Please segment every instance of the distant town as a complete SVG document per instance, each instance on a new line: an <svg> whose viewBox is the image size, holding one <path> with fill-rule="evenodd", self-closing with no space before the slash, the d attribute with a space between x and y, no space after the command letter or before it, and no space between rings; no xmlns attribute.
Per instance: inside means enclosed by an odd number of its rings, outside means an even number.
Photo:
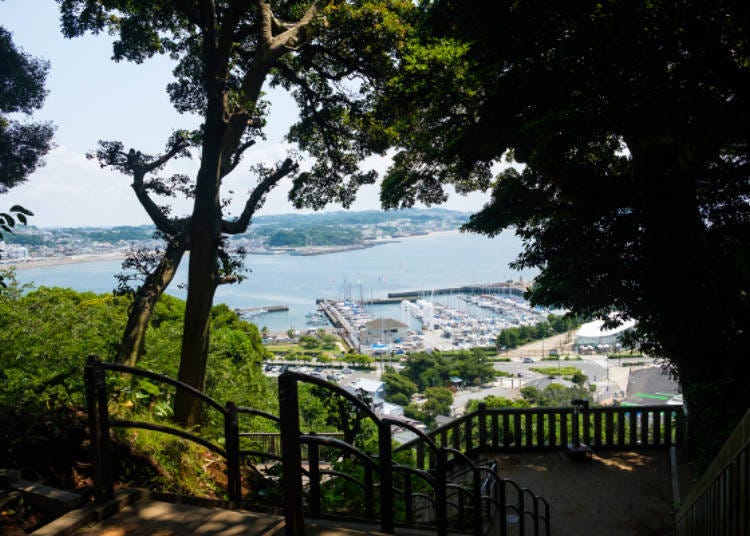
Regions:
<svg viewBox="0 0 750 536"><path fill-rule="evenodd" d="M318 214L289 214L257 217L248 233L231 237L232 248L258 254L275 254L286 253L302 255L321 254L344 250L368 247L399 238L432 232L457 230L467 219L467 213L438 209L409 209L398 211L337 212ZM12 265L71 257L124 254L135 249L155 250L163 247L163 240L159 238L154 225L104 227L58 228L40 228L30 225L26 227L18 227L13 234L6 233L0 244L0 264Z"/></svg>

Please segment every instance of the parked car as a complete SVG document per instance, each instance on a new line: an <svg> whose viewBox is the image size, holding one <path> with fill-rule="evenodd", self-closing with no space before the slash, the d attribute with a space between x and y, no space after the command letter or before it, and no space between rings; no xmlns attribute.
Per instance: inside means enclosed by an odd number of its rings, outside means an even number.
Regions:
<svg viewBox="0 0 750 536"><path fill-rule="evenodd" d="M522 359L522 363L532 363L535 361L530 357L525 357Z"/></svg>

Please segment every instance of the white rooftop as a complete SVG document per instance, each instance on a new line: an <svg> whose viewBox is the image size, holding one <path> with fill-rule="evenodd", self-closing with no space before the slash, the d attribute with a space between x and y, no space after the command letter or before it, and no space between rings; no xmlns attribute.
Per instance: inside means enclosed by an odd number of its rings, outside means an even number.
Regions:
<svg viewBox="0 0 750 536"><path fill-rule="evenodd" d="M592 338L599 337L606 337L616 335L634 327L636 323L636 321L632 319L624 322L619 326L613 329L604 329L604 321L600 320L596 320L582 325L576 333L576 337L588 337Z"/></svg>

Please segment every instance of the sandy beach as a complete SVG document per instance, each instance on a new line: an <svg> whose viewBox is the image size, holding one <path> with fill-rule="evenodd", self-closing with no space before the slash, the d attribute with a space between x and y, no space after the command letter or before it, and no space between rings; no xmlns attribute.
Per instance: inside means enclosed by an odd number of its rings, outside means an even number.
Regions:
<svg viewBox="0 0 750 536"><path fill-rule="evenodd" d="M9 268L20 270L32 268L57 266L70 264L116 260L124 259L125 254L113 252L105 254L93 254L49 257L35 257L20 259L0 259L0 269ZM363 244L356 244L340 246L318 246L295 248L284 251L288 254L304 256L313 255L320 255L368 248L384 244L416 239L428 236L444 236L460 234L459 230L448 230L446 231L435 231L423 234L393 237L387 237L369 240Z"/></svg>
<svg viewBox="0 0 750 536"><path fill-rule="evenodd" d="M120 260L124 258L124 254L120 253L108 253L106 254L98 254L46 257L37 257L15 260L7 259L0 262L0 268L12 268L19 270L41 267L46 267L82 263Z"/></svg>

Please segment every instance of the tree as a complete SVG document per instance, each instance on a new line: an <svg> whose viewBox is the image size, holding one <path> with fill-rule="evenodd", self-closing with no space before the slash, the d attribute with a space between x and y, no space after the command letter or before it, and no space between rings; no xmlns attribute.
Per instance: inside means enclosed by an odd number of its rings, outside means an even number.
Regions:
<svg viewBox="0 0 750 536"><path fill-rule="evenodd" d="M7 118L5 114L22 113L28 116L42 106L47 93L44 87L49 64L28 55L16 48L8 31L0 26L0 193L5 193L8 189L24 182L28 177L42 162L42 157L52 148L51 141L54 129L50 123L22 123Z"/></svg>
<svg viewBox="0 0 750 536"><path fill-rule="evenodd" d="M426 399L421 409L433 418L438 415L449 415L453 398L452 392L447 387L428 387L424 392Z"/></svg>
<svg viewBox="0 0 750 536"><path fill-rule="evenodd" d="M47 93L44 87L49 64L33 57L16 48L8 31L0 26L0 194L6 193L8 189L26 181L28 177L42 162L42 158L52 147L53 126L48 122L24 123L10 119L5 115L10 114L22 113L28 116L42 106ZM2 240L2 232L11 233L17 221L26 224L28 216L32 215L31 211L15 204L9 211L0 213L0 240ZM0 276L0 286L5 286Z"/></svg>
<svg viewBox="0 0 750 536"><path fill-rule="evenodd" d="M385 382L386 386L386 400L393 403L402 403L399 405L406 405L413 394L417 393L417 385L405 376L400 374L390 367L381 377L381 381ZM403 403L405 398L406 403Z"/></svg>
<svg viewBox="0 0 750 536"><path fill-rule="evenodd" d="M175 232L176 246L190 251L187 306L185 316L179 379L199 389L203 387L209 341L208 316L217 285L236 280L222 244L224 236L245 232L268 193L285 177L292 177L293 185L290 195L296 206L322 207L333 200L349 207L359 186L374 181L374 172L360 170L358 163L367 155L387 149L390 135L372 116L373 95L393 69L394 49L409 31L402 19L413 7L407 0L367 1L304 1L182 0L141 3L122 0L60 0L64 33L70 37L106 30L118 35L114 45L114 59L141 62L156 54L169 54L178 61L174 72L176 80L167 88L176 110L198 114L204 122L196 133L173 133L162 156L146 157L115 142L103 142L97 155L104 166L116 166L134 178L134 189L151 218ZM269 104L262 99L264 83L291 91L300 108L300 118L287 137L313 158L310 168L303 170L294 154L274 165L253 168L259 183L248 196L242 213L235 219L225 217L221 191L222 182L239 164L244 154L262 134ZM168 223L165 213L151 198L150 183L160 190L162 181L138 183L137 173L153 174L163 163L192 149L200 153L200 165L191 194L195 197L191 217ZM181 392L175 401L175 416L184 425L200 423L200 402Z"/></svg>
<svg viewBox="0 0 750 536"><path fill-rule="evenodd" d="M749 168L747 70L750 59L746 35L750 17L744 2L613 2L562 6L501 1L472 6L452 0L427 4L421 36L402 56L404 68L390 84L390 95L379 105L383 115L396 120L402 146L383 184L381 199L386 207L407 206L418 200L439 204L445 197L444 186L451 183L461 192L492 188L491 198L482 211L472 217L465 229L492 235L513 226L526 245L515 266L541 268L529 295L534 304L565 307L585 317L599 317L613 324L625 318L637 318L639 339L651 354L663 357L683 384L691 427L707 456L714 452L750 404L750 395L737 371L748 343L750 262ZM523 170L509 169L492 178L492 166L505 157L526 165Z"/></svg>

